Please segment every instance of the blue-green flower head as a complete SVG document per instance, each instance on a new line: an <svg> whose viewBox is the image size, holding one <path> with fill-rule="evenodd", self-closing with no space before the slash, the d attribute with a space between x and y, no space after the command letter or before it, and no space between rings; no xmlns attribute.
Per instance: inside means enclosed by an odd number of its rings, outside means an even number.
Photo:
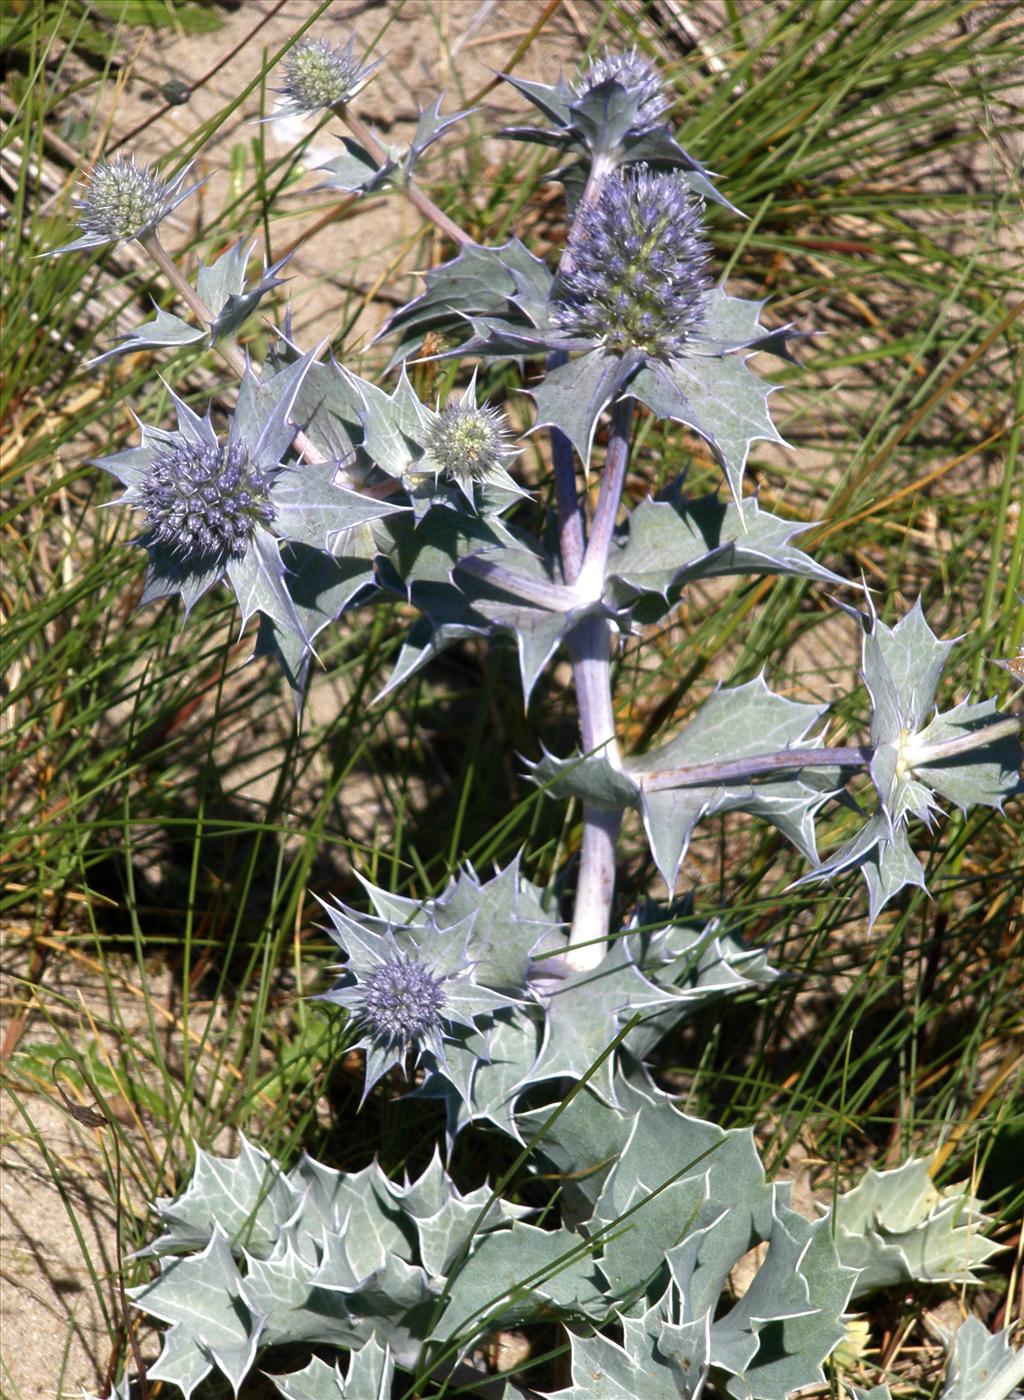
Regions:
<svg viewBox="0 0 1024 1400"><path fill-rule="evenodd" d="M151 470L136 490L136 502L146 514L150 537L184 562L225 563L229 557L241 557L249 546L255 526L272 524L276 513L270 494L270 480L260 468L249 462L246 443L216 440L198 442L180 433L169 435L165 448L154 457Z"/></svg>
<svg viewBox="0 0 1024 1400"><path fill-rule="evenodd" d="M476 375L458 399L452 399L438 412L423 407L424 433L424 455L416 465L415 474L432 473L435 479L442 479L456 486L473 506L475 488L491 485L518 495L524 494L506 469L519 451L513 445L513 435L504 414L486 403L476 404Z"/></svg>
<svg viewBox="0 0 1024 1400"><path fill-rule="evenodd" d="M664 91L660 77L650 63L638 53L635 47L623 53L606 52L591 62L584 74L571 85L577 99L582 101L604 83L615 82L636 100L636 114L630 129L634 133L660 126L671 105L671 100Z"/></svg>
<svg viewBox="0 0 1024 1400"><path fill-rule="evenodd" d="M436 1066L446 1066L445 1045L475 1030L485 1030L496 1011L518 1005L518 1001L479 980L468 947L472 934L472 917L443 927L436 922L429 901L414 908L423 922L395 924L376 915L361 915L346 906L324 905L331 921L330 935L347 954L339 982L319 998L344 1007L354 1019L359 1035L352 1048L363 1048L366 1056L365 1097L380 1078L392 1068L404 1069L411 1054L417 1063L423 1053L430 1053Z"/></svg>
<svg viewBox="0 0 1024 1400"><path fill-rule="evenodd" d="M237 405L226 434L217 433L209 412L202 419L172 392L178 427L173 431L142 425L140 445L95 462L127 487L119 501L141 511L145 527L138 539L150 556L142 603L180 593L187 612L215 584L226 579L242 606L242 626L257 611L309 642L288 590L280 546L282 540L330 551L335 535L380 512L379 505L335 484L337 461L300 462L292 446L298 426L291 409L316 352L312 352L259 380L247 369L239 387Z"/></svg>
<svg viewBox="0 0 1024 1400"><path fill-rule="evenodd" d="M78 210L77 221L83 235L71 243L50 251L47 255L141 238L150 232L198 187L198 182L182 192L180 188L188 171L188 165L171 181L164 180L148 166L139 166L132 157L117 156L111 162L99 161L87 183L84 196L76 202Z"/></svg>
<svg viewBox="0 0 1024 1400"><path fill-rule="evenodd" d="M358 1014L360 1020L373 1040L388 1048L394 1047L406 1054L418 1041L429 1043L439 1038L446 1005L443 977L434 977L423 963L397 952L393 957L382 963L367 977Z"/></svg>
<svg viewBox="0 0 1024 1400"><path fill-rule="evenodd" d="M462 484L485 481L496 467L504 467L511 456L510 437L503 414L487 405L477 406L457 402L448 404L436 417L429 430L428 449L433 462L448 479Z"/></svg>
<svg viewBox="0 0 1024 1400"><path fill-rule="evenodd" d="M579 212L571 248L572 269L555 284L554 318L568 336L601 344L614 353L640 352L644 356L667 361L682 355L700 333L710 281L706 271L712 253L703 232L703 203L677 175L653 172L644 164L608 176L596 201Z"/></svg>
<svg viewBox="0 0 1024 1400"><path fill-rule="evenodd" d="M307 113L328 109L348 102L357 94L380 61L364 66L354 54L354 35L343 49L332 45L325 40L304 38L294 45L287 56L284 86L279 90L286 99L285 113Z"/></svg>

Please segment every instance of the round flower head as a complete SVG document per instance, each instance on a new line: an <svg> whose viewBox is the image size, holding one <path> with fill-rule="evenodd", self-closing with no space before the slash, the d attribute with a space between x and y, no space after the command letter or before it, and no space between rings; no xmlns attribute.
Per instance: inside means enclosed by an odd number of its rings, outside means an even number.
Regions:
<svg viewBox="0 0 1024 1400"><path fill-rule="evenodd" d="M608 176L596 201L580 213L571 246L573 268L555 287L553 308L556 321L568 335L602 343L617 354L635 350L663 361L681 355L701 329L705 301L710 282L705 270L711 251L702 231L703 205L679 176L651 172L645 164Z"/></svg>
<svg viewBox="0 0 1024 1400"><path fill-rule="evenodd" d="M647 129L658 125L671 106L671 99L664 93L661 81L655 69L633 48L623 53L606 53L594 60L583 75L572 86L577 98L582 100L603 83L614 81L626 90L638 102L634 131Z"/></svg>
<svg viewBox="0 0 1024 1400"><path fill-rule="evenodd" d="M381 514L380 503L368 501L336 485L337 460L296 461L292 445L297 429L293 406L320 347L274 371L266 365L259 381L248 366L243 375L226 437L218 436L209 412L202 418L171 391L179 427L174 431L141 425L141 443L95 461L126 487L118 502L143 512L147 526L137 541L150 557L142 603L179 593L188 612L206 592L224 579L234 592L242 612L242 627L257 612L309 645L308 625L289 592L281 542L329 551L337 535Z"/></svg>
<svg viewBox="0 0 1024 1400"><path fill-rule="evenodd" d="M137 165L133 158L119 156L110 162L98 161L89 179L84 196L76 202L79 211L77 221L83 237L50 252L54 253L118 242L141 237L154 228L199 186L193 185L183 192L178 192L189 167L184 168L172 181L166 181L154 173L150 167Z"/></svg>
<svg viewBox="0 0 1024 1400"><path fill-rule="evenodd" d="M478 1021L488 1026L495 1011L515 1005L517 1000L476 979L474 959L468 953L474 918L465 918L443 927L436 924L428 902L414 907L425 917L423 923L396 926L377 915L363 916L344 906L324 905L333 925L327 930L348 956L339 983L318 998L341 1006L355 1019L360 1035L351 1048L362 1047L366 1058L364 1098L383 1075L394 1068L404 1069L411 1054L417 1063L427 1051L437 1066L447 1065L445 1046L478 1029Z"/></svg>
<svg viewBox="0 0 1024 1400"><path fill-rule="evenodd" d="M330 45L325 39L301 39L289 52L286 63L284 87L280 90L287 100L285 112L313 112L347 102L355 96L377 64L364 67L354 56L354 36L343 49Z"/></svg>
<svg viewBox="0 0 1024 1400"><path fill-rule="evenodd" d="M387 1047L399 1048L405 1054L418 1040L435 1041L441 1033L446 998L443 989L444 977L434 977L422 963L401 953L379 965L366 981L358 1014L361 1021L373 1039Z"/></svg>
<svg viewBox="0 0 1024 1400"><path fill-rule="evenodd" d="M498 468L502 469L514 454L504 415L486 404L479 406L464 400L447 404L430 426L427 447L439 473L461 485L484 482Z"/></svg>
<svg viewBox="0 0 1024 1400"><path fill-rule="evenodd" d="M269 525L277 513L269 497L270 485L265 473L249 462L245 443L198 442L180 434L169 437L166 447L154 457L150 473L136 490L136 504L146 512L152 538L184 561L222 561L245 554L256 524Z"/></svg>
<svg viewBox="0 0 1024 1400"><path fill-rule="evenodd" d="M458 400L452 399L438 412L419 405L423 433L420 441L424 449L422 458L414 465L413 474L421 477L429 473L456 486L471 506L475 507L474 491L479 486L489 486L518 495L524 494L506 469L518 451L512 445L513 437L504 414L486 404L476 404L475 375Z"/></svg>

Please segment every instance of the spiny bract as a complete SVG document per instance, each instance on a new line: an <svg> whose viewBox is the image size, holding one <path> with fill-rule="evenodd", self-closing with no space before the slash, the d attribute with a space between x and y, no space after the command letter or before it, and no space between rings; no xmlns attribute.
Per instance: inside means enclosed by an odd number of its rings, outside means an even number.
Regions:
<svg viewBox="0 0 1024 1400"><path fill-rule="evenodd" d="M650 64L633 48L621 53L607 52L593 60L582 76L572 84L573 90L579 99L583 99L599 86L610 81L616 82L638 101L634 131L658 125L671 106L671 100L665 93L659 76Z"/></svg>

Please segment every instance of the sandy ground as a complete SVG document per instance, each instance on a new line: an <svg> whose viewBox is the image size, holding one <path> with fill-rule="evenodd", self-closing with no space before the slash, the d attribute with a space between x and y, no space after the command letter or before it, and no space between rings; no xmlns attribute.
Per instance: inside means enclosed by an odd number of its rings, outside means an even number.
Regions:
<svg viewBox="0 0 1024 1400"><path fill-rule="evenodd" d="M77 1125L57 1102L46 1076L19 1109L18 1095L4 1094L0 1102L3 1184L0 1218L2 1331L0 1392L11 1400L44 1400L99 1391L110 1356L110 1332L103 1310L117 1308L113 1281L114 1221L101 1132ZM403 6L336 0L311 33L341 43L354 31L359 45L369 43L387 20L391 20L378 51L386 60L358 107L388 143L401 144L412 133L419 108L444 89L446 110L462 105L503 67L542 10L535 0L409 0ZM233 11L219 10L224 25L215 33L191 36L139 28L126 30L125 53L134 56L130 80L106 93L114 141L160 113L125 149L148 161L216 115L256 73L264 55L283 44L316 8L311 0L246 0ZM294 328L304 344L338 331L339 317L359 308L347 343L354 348L371 338L388 312L388 301L372 300L384 282L403 300L412 289L410 254L422 226L404 201L395 197L361 207L356 216L332 222L308 239L292 263ZM48 963L30 993L16 930L8 929L0 990L6 1033L15 1035L20 1050L51 1044L54 1020L84 1046L110 1019L109 990L58 956ZM198 159L206 184L165 232L170 249L182 247L232 192L232 161L251 172L245 157L255 134L260 95L255 91L216 132ZM523 75L551 79L562 64L573 70L598 5L576 0L548 23ZM317 177L307 174L280 202L286 217L275 228L274 257L319 219L332 198L312 193ZM499 88L486 97L474 128L484 162L499 161L509 145L488 136L523 107L516 95ZM185 105L165 107L158 88L172 79L197 80L215 70ZM269 152L280 156L304 133L301 119L284 128L272 124L266 134ZM309 167L340 152L336 137L322 131L310 151ZM145 1211L146 1202L129 1177L125 1193L131 1210ZM116 1056L116 1036L100 1031L101 1054ZM144 1126L127 1119L121 1132L144 1137ZM438 158L460 166L457 140L453 156L441 145ZM130 990L115 987L114 998L131 1000ZM145 1349L151 1358L158 1350L151 1337ZM130 1035L130 1019L116 1033ZM544 75L537 61L552 65Z"/></svg>
<svg viewBox="0 0 1024 1400"><path fill-rule="evenodd" d="M0 1339L0 1392L14 1400L43 1400L98 1391L110 1356L110 1329L103 1309L116 1306L111 1275L115 1230L101 1133L72 1123L44 1075L21 1106L13 1094L0 1098L0 1144L3 1190L0 1214L2 1332ZM386 141L401 144L413 130L418 108L444 89L446 109L462 106L502 68L544 8L540 0L407 0L401 8L381 0L335 0L312 33L342 42L352 30L364 45L390 20L379 50L387 60L358 107ZM314 11L313 0L242 0L216 33L197 36L129 29L124 52L134 55L132 78L107 93L114 142L158 114L126 149L146 161L196 131L224 107L257 71L264 54L278 48ZM351 217L335 218L306 239L290 265L295 331L304 346L350 322L347 344L353 354L370 340L388 312L388 289L402 300L413 290L414 251L421 246L419 219L401 199L393 198L364 204ZM142 1006L131 983L107 985L58 953L33 977L30 996L17 931L12 930L0 969L4 1031L20 1045L44 1050L58 1025L79 1044L97 1043L99 1056L117 1057L117 1037L131 1034ZM172 249L183 247L232 193L239 169L251 177L251 148L260 95L255 91L216 132L199 157L199 170L207 179L200 196L183 205L165 240ZM598 0L564 0L520 73L549 81L561 65L572 70L602 8ZM486 94L472 129L475 147L468 153L457 134L436 149L449 171L465 171L470 155L492 169L500 163L508 145L488 134L522 112L522 102L501 86ZM273 256L319 223L332 199L312 192L317 178L309 174L284 193L273 232ZM186 105L164 107L160 85L183 77L194 84L208 74ZM282 155L302 130L272 125L266 133L269 151ZM310 150L309 166L338 153L338 142L325 130ZM144 1213L146 1201L129 1173L125 1196L129 1209ZM127 1113L119 1129L138 1143L146 1137L146 1126ZM167 973L153 973L168 1006L174 999ZM158 1349L149 1337L147 1356Z"/></svg>

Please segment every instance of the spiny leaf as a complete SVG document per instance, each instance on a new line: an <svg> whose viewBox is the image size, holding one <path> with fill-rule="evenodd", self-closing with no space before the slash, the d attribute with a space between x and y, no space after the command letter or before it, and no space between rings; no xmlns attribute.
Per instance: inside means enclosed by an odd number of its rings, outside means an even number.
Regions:
<svg viewBox="0 0 1024 1400"><path fill-rule="evenodd" d="M894 1170L879 1172L870 1169L860 1183L837 1199L833 1212L835 1240L843 1263L859 1270L853 1296L858 1297L876 1288L916 1282L979 1283L973 1271L1000 1249L981 1233L991 1223L963 1184L940 1191L933 1185L925 1160L912 1159Z"/></svg>
<svg viewBox="0 0 1024 1400"><path fill-rule="evenodd" d="M340 1362L333 1367L315 1357L304 1369L285 1375L271 1375L270 1379L285 1400L389 1400L394 1374L394 1362L389 1348L381 1344L372 1336L361 1348L350 1355L347 1373L343 1373Z"/></svg>
<svg viewBox="0 0 1024 1400"><path fill-rule="evenodd" d="M939 1400L974 1400L983 1392L993 1400L1018 1400L1024 1393L1021 1383L1024 1379L1024 1353L1010 1346L1010 1328L992 1334L975 1316L969 1316L956 1333L946 1381Z"/></svg>
<svg viewBox="0 0 1024 1400"><path fill-rule="evenodd" d="M86 368L92 368L119 354L155 346L162 347L178 346L195 342L204 338L205 333L203 329L190 324L177 316L158 307L154 318L125 333L118 344L86 363Z"/></svg>
<svg viewBox="0 0 1024 1400"><path fill-rule="evenodd" d="M773 388L750 371L742 354L705 357L694 355L664 363L648 360L629 383L630 392L659 418L681 422L696 432L709 444L723 470L735 503L742 501L742 480L751 445L757 439L785 443L772 422L767 403Z"/></svg>
<svg viewBox="0 0 1024 1400"><path fill-rule="evenodd" d="M790 574L840 585L844 581L790 543L791 538L812 526L780 518L762 510L755 498L723 502L714 494L693 500L685 498L679 482L661 499L646 498L636 508L612 544L606 571L606 600L619 606L639 606L644 623L656 622L666 615L684 584L708 577L764 573Z"/></svg>

